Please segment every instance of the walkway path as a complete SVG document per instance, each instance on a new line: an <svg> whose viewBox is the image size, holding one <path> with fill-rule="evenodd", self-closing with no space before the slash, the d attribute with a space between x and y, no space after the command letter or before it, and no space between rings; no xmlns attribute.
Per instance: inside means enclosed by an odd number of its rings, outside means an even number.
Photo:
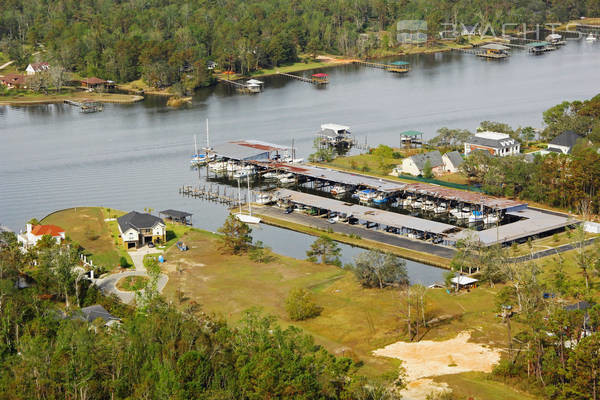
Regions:
<svg viewBox="0 0 600 400"><path fill-rule="evenodd" d="M106 295L114 294L124 303L131 304L135 298L135 292L117 290L116 284L122 279L129 276L143 276L148 277L148 274L142 260L146 254L154 254L161 253L164 251L154 248L142 247L144 248L129 252L134 265L134 270L132 270L110 274L102 278L95 279L94 281L95 285L103 291ZM160 294L168 282L168 276L164 274L161 274L157 283L157 289Z"/></svg>
<svg viewBox="0 0 600 400"><path fill-rule="evenodd" d="M0 70L1 70L14 63L14 61L9 61L4 64L0 66Z"/></svg>

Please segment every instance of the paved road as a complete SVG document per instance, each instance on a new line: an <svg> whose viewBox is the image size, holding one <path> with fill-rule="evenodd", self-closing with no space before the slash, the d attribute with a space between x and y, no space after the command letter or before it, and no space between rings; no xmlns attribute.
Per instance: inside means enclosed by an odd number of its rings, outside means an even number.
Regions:
<svg viewBox="0 0 600 400"><path fill-rule="evenodd" d="M451 259L454 255L456 250L446 247L407 238L372 229L368 229L362 226L354 225L343 223L330 224L326 219L295 212L288 214L284 214L284 209L280 209L276 207L262 207L257 213L291 222L316 228L325 230L332 229L334 232L348 235L352 234L360 236L362 238L412 250L435 255L441 257Z"/></svg>
<svg viewBox="0 0 600 400"><path fill-rule="evenodd" d="M568 251L573 250L579 247L579 246L572 244L566 244L558 247L540 251L532 254L513 258L509 259L510 262L521 262L528 261L558 254L564 252ZM600 239L600 237L596 237L588 239L584 242L584 247L589 245Z"/></svg>
<svg viewBox="0 0 600 400"><path fill-rule="evenodd" d="M148 276L146 269L143 264L144 255L151 254L162 253L162 250L145 247L129 253L134 264L134 270L107 275L103 278L96 279L94 282L105 294L114 294L124 303L131 304L135 297L135 292L130 292L122 291L116 288L117 282L126 277L131 276ZM168 276L161 273L157 285L158 292L161 293L168 281Z"/></svg>

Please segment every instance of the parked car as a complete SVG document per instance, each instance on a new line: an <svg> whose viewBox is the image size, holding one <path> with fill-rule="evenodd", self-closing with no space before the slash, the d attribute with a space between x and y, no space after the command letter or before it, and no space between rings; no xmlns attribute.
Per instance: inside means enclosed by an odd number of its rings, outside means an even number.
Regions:
<svg viewBox="0 0 600 400"><path fill-rule="evenodd" d="M338 221L334 218L329 218L328 221L330 224L334 224Z"/></svg>
<svg viewBox="0 0 600 400"><path fill-rule="evenodd" d="M149 242L148 245L149 248L154 248L155 246L153 242Z"/></svg>
<svg viewBox="0 0 600 400"><path fill-rule="evenodd" d="M288 207L284 212L285 214L289 214L293 212L295 210L291 207Z"/></svg>

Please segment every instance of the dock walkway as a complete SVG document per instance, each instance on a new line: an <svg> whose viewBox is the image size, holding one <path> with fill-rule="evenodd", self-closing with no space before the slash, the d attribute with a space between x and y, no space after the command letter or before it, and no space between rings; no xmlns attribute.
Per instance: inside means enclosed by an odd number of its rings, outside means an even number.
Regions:
<svg viewBox="0 0 600 400"><path fill-rule="evenodd" d="M328 83L328 79L321 79L307 78L303 76L295 75L286 73L278 72L276 73L279 75L284 76L293 79L299 80L303 82L310 83L316 85L323 85Z"/></svg>

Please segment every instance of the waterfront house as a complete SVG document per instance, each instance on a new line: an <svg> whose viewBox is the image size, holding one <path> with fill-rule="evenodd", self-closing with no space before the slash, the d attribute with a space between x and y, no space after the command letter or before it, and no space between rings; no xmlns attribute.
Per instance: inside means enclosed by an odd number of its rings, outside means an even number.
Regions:
<svg viewBox="0 0 600 400"><path fill-rule="evenodd" d="M22 245L24 249L28 249L34 247L42 237L48 235L55 239L58 245L65 239L65 230L55 225L38 225L26 224L26 232L22 232L17 235L18 242Z"/></svg>
<svg viewBox="0 0 600 400"><path fill-rule="evenodd" d="M454 173L458 172L460 166L464 161L462 157L458 151L451 151L453 152L448 152L443 155L442 158L445 172Z"/></svg>
<svg viewBox="0 0 600 400"><path fill-rule="evenodd" d="M136 211L132 211L118 218L117 219L121 241L126 249L141 247L149 243L164 243L166 240L166 225L162 219L147 213L140 213Z"/></svg>
<svg viewBox="0 0 600 400"><path fill-rule="evenodd" d="M40 62L36 63L32 63L27 66L26 70L25 70L27 75L34 75L37 73L45 72L49 70L50 66L48 62Z"/></svg>
<svg viewBox="0 0 600 400"><path fill-rule="evenodd" d="M402 164L398 165L395 169L395 175L406 174L416 176L423 175L425 167L428 161L434 175L439 175L443 173L444 169L444 164L441 153L437 150L429 152L417 154L402 160Z"/></svg>
<svg viewBox="0 0 600 400"><path fill-rule="evenodd" d="M464 144L464 152L466 156L475 150L481 150L488 151L491 155L502 156L517 155L520 151L520 143L516 140L510 137L508 134L487 131L485 132L480 132L470 137Z"/></svg>
<svg viewBox="0 0 600 400"><path fill-rule="evenodd" d="M91 77L89 78L84 78L81 82L82 87L84 87L90 89L95 89L102 88L106 87L109 83L110 82L96 77Z"/></svg>
<svg viewBox="0 0 600 400"><path fill-rule="evenodd" d="M0 83L5 86L9 88L25 88L27 87L26 83L26 79L25 75L20 74L10 73L0 77Z"/></svg>
<svg viewBox="0 0 600 400"><path fill-rule="evenodd" d="M570 154L577 141L583 139L583 137L574 132L569 130L562 133L553 139L548 145L547 152L553 152L563 154Z"/></svg>

